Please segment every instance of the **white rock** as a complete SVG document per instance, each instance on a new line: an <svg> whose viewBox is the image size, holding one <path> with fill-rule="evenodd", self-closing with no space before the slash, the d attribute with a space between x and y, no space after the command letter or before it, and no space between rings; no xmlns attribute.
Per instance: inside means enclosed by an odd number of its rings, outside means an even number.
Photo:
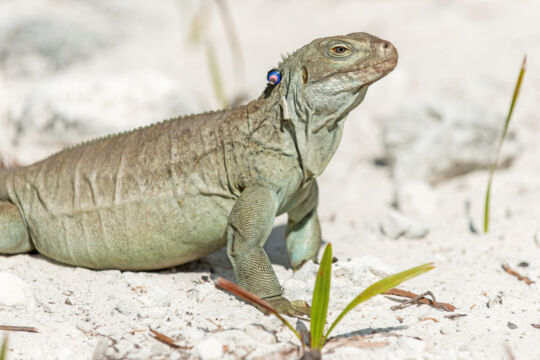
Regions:
<svg viewBox="0 0 540 360"><path fill-rule="evenodd" d="M162 343L158 342L157 342L153 344L150 349L150 352L152 356L159 356L157 355L168 353L170 350L170 348L166 345Z"/></svg>
<svg viewBox="0 0 540 360"><path fill-rule="evenodd" d="M27 283L19 277L9 272L0 272L0 282L1 286L0 297L0 306L29 308L34 305L33 295Z"/></svg>
<svg viewBox="0 0 540 360"><path fill-rule="evenodd" d="M152 306L152 307L145 309L139 313L139 317L141 318L162 319L166 317L167 312L165 308L157 306Z"/></svg>
<svg viewBox="0 0 540 360"><path fill-rule="evenodd" d="M123 299L116 304L115 309L122 314L128 316L133 315L139 312L141 308L141 306L135 301L131 299Z"/></svg>
<svg viewBox="0 0 540 360"><path fill-rule="evenodd" d="M427 227L417 223L402 214L395 211L389 211L387 215L380 221L380 229L382 234L392 239L397 239L402 236L413 239L421 238L427 235L429 231Z"/></svg>
<svg viewBox="0 0 540 360"><path fill-rule="evenodd" d="M402 236L408 231L410 227L410 223L407 218L400 214L394 211L391 211L381 220L380 225L380 229L382 234L391 239L397 239Z"/></svg>
<svg viewBox="0 0 540 360"><path fill-rule="evenodd" d="M76 324L76 328L82 332L86 334L90 334L93 330L93 326L91 323L84 321L78 321Z"/></svg>
<svg viewBox="0 0 540 360"><path fill-rule="evenodd" d="M259 325L250 324L245 327L244 332L255 341L266 344L272 344L277 342L275 335L270 332L266 331L263 327Z"/></svg>
<svg viewBox="0 0 540 360"><path fill-rule="evenodd" d="M165 308L170 306L172 299L172 297L170 293L164 290L157 287L149 287L146 293L143 294L139 299L140 302L146 306L152 307L156 307Z"/></svg>
<svg viewBox="0 0 540 360"><path fill-rule="evenodd" d="M67 347L60 348L62 349L57 350L57 354L56 359L61 360L69 360L74 359L75 355L74 349L71 349Z"/></svg>
<svg viewBox="0 0 540 360"><path fill-rule="evenodd" d="M409 179L406 181L394 181L394 201L397 205L397 207L402 213L416 218L429 219L436 210L436 204L437 196L432 186L423 180L417 180Z"/></svg>
<svg viewBox="0 0 540 360"><path fill-rule="evenodd" d="M193 289L193 293L195 294L195 298L198 303L202 303L205 302L207 298L212 296L216 294L215 287L210 283L204 283L197 286Z"/></svg>
<svg viewBox="0 0 540 360"><path fill-rule="evenodd" d="M388 349L393 354L395 359L415 359L422 358L425 353L426 345L424 341L418 340L413 338L409 338L403 337L389 344L386 349Z"/></svg>
<svg viewBox="0 0 540 360"><path fill-rule="evenodd" d="M92 360L102 360L106 359L106 354L107 350L109 347L109 340L105 338L101 337L100 337L95 346L94 351L92 355Z"/></svg>
<svg viewBox="0 0 540 360"><path fill-rule="evenodd" d="M195 348L196 351L201 360L217 360L222 358L223 352L223 344L216 339L211 337L199 343Z"/></svg>
<svg viewBox="0 0 540 360"><path fill-rule="evenodd" d="M347 276L356 281L355 276L366 276L361 273L369 273L375 275L379 277L384 277L395 272L396 270L394 267L373 256L366 255L358 258L353 258L349 261L339 261L335 264L336 272L338 268L342 269L346 269L348 274Z"/></svg>

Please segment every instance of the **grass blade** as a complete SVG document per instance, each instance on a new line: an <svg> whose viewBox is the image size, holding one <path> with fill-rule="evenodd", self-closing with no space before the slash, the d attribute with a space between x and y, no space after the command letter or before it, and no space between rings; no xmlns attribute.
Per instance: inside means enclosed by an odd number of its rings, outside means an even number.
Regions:
<svg viewBox="0 0 540 360"><path fill-rule="evenodd" d="M219 277L216 282L218 286L255 305L259 306L275 316L294 333L299 340L304 349L304 343L301 336L287 320L273 308L270 304L254 294L244 289L236 284L229 281L221 277Z"/></svg>
<svg viewBox="0 0 540 360"><path fill-rule="evenodd" d="M489 229L489 215L490 203L491 187L494 174L497 167L503 143L506 137L510 122L513 112L520 90L522 82L526 69L526 61L528 57L524 56L518 77L516 82L512 99L511 103L505 122L502 134L499 143L495 160L491 167L489 177L486 193L485 201L484 214L484 233L487 233Z"/></svg>
<svg viewBox="0 0 540 360"><path fill-rule="evenodd" d="M206 43L206 52L207 60L211 77L213 87L216 98L221 108L228 108L228 103L225 96L221 75L217 59L214 48L209 39Z"/></svg>
<svg viewBox="0 0 540 360"><path fill-rule="evenodd" d="M222 17L226 35L230 46L234 70L234 74L233 78L237 94L244 92L244 71L245 67L244 64L242 47L240 45L239 38L234 25L234 21L228 6L225 0L217 0L218 9L221 16Z"/></svg>
<svg viewBox="0 0 540 360"><path fill-rule="evenodd" d="M324 252L322 258L317 275L312 301L311 316L311 322L310 326L311 330L311 349L322 349L322 339L324 331L324 327L326 322L329 299L331 278L332 254L332 246L329 242L326 247Z"/></svg>
<svg viewBox="0 0 540 360"><path fill-rule="evenodd" d="M359 304L378 294L382 293L390 289L407 280L417 276L434 268L433 263L428 263L387 277L373 284L363 291L354 299L349 303L332 324L322 340L322 344L323 346L331 332L347 313Z"/></svg>
<svg viewBox="0 0 540 360"><path fill-rule="evenodd" d="M201 2L196 14L193 17L190 28L188 36L188 41L193 44L197 44L201 42L208 28L208 22L210 15L210 9L207 2ZM179 8L183 12L184 8ZM181 6L179 3L179 7Z"/></svg>
<svg viewBox="0 0 540 360"><path fill-rule="evenodd" d="M6 336L3 340L2 345L0 349L0 360L6 360L7 353L8 347L8 337Z"/></svg>

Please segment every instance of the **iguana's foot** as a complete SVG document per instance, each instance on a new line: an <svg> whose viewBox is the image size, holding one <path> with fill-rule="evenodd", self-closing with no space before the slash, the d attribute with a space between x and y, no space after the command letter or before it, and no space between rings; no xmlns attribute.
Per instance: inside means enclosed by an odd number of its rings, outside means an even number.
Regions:
<svg viewBox="0 0 540 360"><path fill-rule="evenodd" d="M275 297L263 299L267 302L279 313L290 316L299 317L306 316L310 316L311 309L308 303L302 300L289 301L289 300L282 296L277 296Z"/></svg>
<svg viewBox="0 0 540 360"><path fill-rule="evenodd" d="M300 263L297 265L292 265L293 272L300 270L300 268L304 266L309 260L313 260L314 263L318 263L316 258L314 259L308 259L304 260Z"/></svg>

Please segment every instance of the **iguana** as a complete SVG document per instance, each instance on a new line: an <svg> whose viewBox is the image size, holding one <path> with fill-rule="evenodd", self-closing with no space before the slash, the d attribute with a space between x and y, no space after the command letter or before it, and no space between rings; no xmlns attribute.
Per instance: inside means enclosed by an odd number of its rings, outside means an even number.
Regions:
<svg viewBox="0 0 540 360"><path fill-rule="evenodd" d="M282 296L282 289L263 247L272 229L276 215L287 213L286 244L292 267L297 270L306 260L316 259L322 238L317 214L318 192L316 177L322 173L335 152L340 141L345 116L362 102L369 86L393 70L397 63L397 51L391 43L365 33L353 33L348 35L316 39L283 59L276 70L281 76L281 82L269 84L261 96L245 105L230 109L176 118L135 130L94 140L66 149L30 166L0 170L0 254L18 254L34 250L61 263L97 269L145 270L167 268L200 258L225 246L238 284L269 302L280 312L291 315L306 314L310 309L305 302L288 300Z"/></svg>

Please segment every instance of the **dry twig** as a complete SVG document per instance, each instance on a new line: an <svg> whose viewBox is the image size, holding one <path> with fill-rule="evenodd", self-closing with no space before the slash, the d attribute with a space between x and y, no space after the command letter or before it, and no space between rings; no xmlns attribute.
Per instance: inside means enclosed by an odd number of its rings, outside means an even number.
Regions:
<svg viewBox="0 0 540 360"><path fill-rule="evenodd" d="M392 310L396 310L401 309L409 305L414 304L425 304L445 311L452 312L456 309L453 305L445 303L436 302L434 295L429 291L426 292L420 295L418 295L408 291L396 288L393 288L382 294L391 295L405 297L411 299L406 301L399 305L391 307ZM427 295L431 296L433 300L426 298Z"/></svg>
<svg viewBox="0 0 540 360"><path fill-rule="evenodd" d="M524 276L520 274L516 271L514 269L510 268L510 266L506 264L502 264L502 269L509 274L514 276L518 278L518 280L523 281L528 285L535 283L535 282Z"/></svg>
<svg viewBox="0 0 540 360"><path fill-rule="evenodd" d="M516 360L516 358L512 350L508 344L506 344L505 347L505 349L509 359L512 360Z"/></svg>
<svg viewBox="0 0 540 360"><path fill-rule="evenodd" d="M425 321L430 320L436 323L440 322L439 321L438 319L431 317L423 317L425 318L420 318L419 321Z"/></svg>
<svg viewBox="0 0 540 360"><path fill-rule="evenodd" d="M455 320L456 318L463 317L467 316L467 314L454 314L450 315L447 315L443 317L450 319L451 320Z"/></svg>
<svg viewBox="0 0 540 360"><path fill-rule="evenodd" d="M187 350L192 349L192 346L183 346L177 345L173 339L167 336L156 331L149 327L149 330L152 334L155 339L159 341L176 349L182 349Z"/></svg>
<svg viewBox="0 0 540 360"><path fill-rule="evenodd" d="M18 326L0 325L0 330L9 331L15 331L28 332L37 333L39 332L37 328L33 327Z"/></svg>

